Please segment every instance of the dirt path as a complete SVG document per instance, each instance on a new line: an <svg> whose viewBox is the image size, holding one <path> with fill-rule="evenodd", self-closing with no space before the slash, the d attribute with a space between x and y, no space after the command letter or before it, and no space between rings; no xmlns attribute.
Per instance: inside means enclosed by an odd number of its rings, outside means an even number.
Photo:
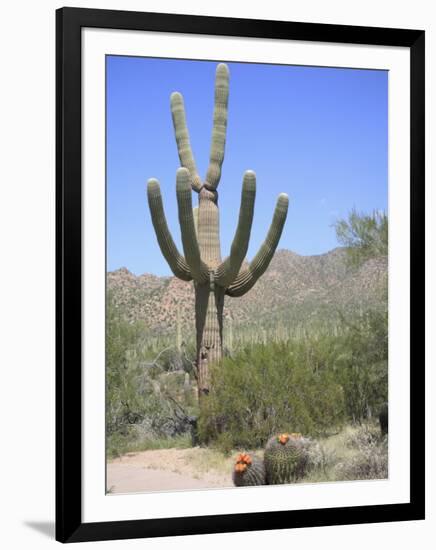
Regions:
<svg viewBox="0 0 436 550"><path fill-rule="evenodd" d="M171 449L153 450L126 454L120 458L107 462L107 488L112 493L122 493L179 490L201 489L223 487L229 487L233 485L231 479L232 457L226 459L219 453L207 449L197 448L189 449Z"/></svg>

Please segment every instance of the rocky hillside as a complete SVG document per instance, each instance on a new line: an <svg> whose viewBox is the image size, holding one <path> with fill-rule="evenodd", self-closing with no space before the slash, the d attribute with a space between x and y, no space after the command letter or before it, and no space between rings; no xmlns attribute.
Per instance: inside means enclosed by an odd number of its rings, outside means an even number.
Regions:
<svg viewBox="0 0 436 550"><path fill-rule="evenodd" d="M262 330L269 330L281 324L285 326L307 323L316 320L329 320L337 318L338 311L350 312L380 306L380 294L387 276L387 258L370 259L358 269L347 268L345 249L337 248L325 254L313 256L301 256L287 250L278 250L267 271L250 292L240 298L226 298L225 317L233 319L233 326L245 330L252 326ZM173 277L159 277L148 274L137 276L122 268L107 274L108 289L112 299L123 317L132 322L142 320L152 334L174 334L178 317L185 333L193 333L194 321L194 296L192 283L183 282Z"/></svg>

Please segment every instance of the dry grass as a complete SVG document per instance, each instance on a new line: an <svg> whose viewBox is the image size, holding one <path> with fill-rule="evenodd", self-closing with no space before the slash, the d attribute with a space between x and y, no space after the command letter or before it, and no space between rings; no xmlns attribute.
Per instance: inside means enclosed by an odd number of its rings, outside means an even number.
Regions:
<svg viewBox="0 0 436 550"><path fill-rule="evenodd" d="M376 423L357 426L347 425L340 433L317 441L314 445L311 459L312 469L301 482L322 482L365 479L382 479L387 477L388 450L387 439L380 436L380 429Z"/></svg>

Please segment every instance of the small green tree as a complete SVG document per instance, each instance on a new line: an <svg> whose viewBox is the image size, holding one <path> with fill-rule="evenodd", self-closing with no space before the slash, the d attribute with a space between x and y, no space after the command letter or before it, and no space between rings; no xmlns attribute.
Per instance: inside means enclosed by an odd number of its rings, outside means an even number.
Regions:
<svg viewBox="0 0 436 550"><path fill-rule="evenodd" d="M358 212L356 209L352 209L347 220L338 220L334 225L339 243L347 248L348 259L350 264L355 267L360 265L370 258L388 255L388 218L385 212L375 211L370 215Z"/></svg>
<svg viewBox="0 0 436 550"><path fill-rule="evenodd" d="M344 390L347 415L354 421L360 421L375 412L388 397L388 289L387 275L380 290L378 308L362 312L352 318L342 316L341 341L342 351L338 354L336 362L339 379ZM337 220L335 227L338 240L346 248L349 265L353 267L358 267L371 258L388 257L388 217L384 212L376 211L369 215L353 209L346 220Z"/></svg>
<svg viewBox="0 0 436 550"><path fill-rule="evenodd" d="M382 404L388 400L388 313L387 308L383 310L368 310L360 319L343 319L342 332L335 362L337 371L337 379L344 389L345 403L347 415L352 421L359 422L377 412Z"/></svg>

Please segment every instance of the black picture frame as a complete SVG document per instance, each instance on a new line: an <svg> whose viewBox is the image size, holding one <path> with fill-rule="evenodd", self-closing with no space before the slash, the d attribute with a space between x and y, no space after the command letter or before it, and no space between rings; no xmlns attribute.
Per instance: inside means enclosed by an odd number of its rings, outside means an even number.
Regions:
<svg viewBox="0 0 436 550"><path fill-rule="evenodd" d="M89 541L228 532L331 525L384 522L424 519L424 406L424 257L425 107L425 33L421 30L383 28L213 17L72 8L63 8L56 11L56 156L57 213L56 278L57 320L56 341L56 540L63 542ZM411 254L410 411L410 503L237 514L237 522L234 515L222 515L82 523L81 411L82 313L82 213L81 164L82 154L81 131L81 56L82 46L81 31L84 27L263 38L307 41L396 46L410 48L410 125Z"/></svg>

